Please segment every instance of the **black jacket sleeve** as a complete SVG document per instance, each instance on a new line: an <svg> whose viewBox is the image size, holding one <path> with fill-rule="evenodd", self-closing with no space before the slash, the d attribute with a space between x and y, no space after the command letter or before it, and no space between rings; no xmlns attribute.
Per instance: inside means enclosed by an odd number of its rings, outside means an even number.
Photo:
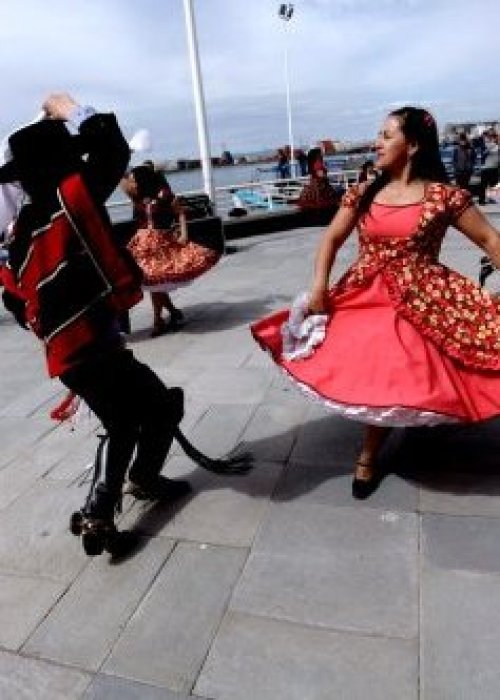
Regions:
<svg viewBox="0 0 500 700"><path fill-rule="evenodd" d="M86 184L92 196L100 203L104 203L114 191L123 175L130 159L130 149L118 125L116 118L113 114L104 114L98 113L85 120L81 125L79 131L83 149L88 155L82 174Z"/></svg>

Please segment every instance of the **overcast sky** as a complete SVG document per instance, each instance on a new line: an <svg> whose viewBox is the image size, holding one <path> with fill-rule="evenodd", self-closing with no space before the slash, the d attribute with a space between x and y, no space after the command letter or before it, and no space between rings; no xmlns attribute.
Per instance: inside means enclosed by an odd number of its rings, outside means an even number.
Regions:
<svg viewBox="0 0 500 700"><path fill-rule="evenodd" d="M373 136L385 112L393 106L411 102L431 109L439 121L500 118L499 48L500 44L500 0L296 0L294 18L287 24L278 18L276 0L193 0L196 19L212 153L219 154L224 147L237 152L277 146L288 142L284 66L285 46L288 41L294 142L311 143L320 138L360 139ZM0 46L3 83L1 93L0 134L33 117L47 92L69 90L79 101L116 112L128 138L140 127L150 130L155 157L194 156L198 151L191 80L182 0L0 0Z"/></svg>

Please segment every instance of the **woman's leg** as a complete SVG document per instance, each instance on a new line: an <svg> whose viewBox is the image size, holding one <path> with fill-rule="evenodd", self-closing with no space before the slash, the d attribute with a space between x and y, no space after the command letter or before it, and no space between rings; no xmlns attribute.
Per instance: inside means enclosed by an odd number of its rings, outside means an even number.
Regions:
<svg viewBox="0 0 500 700"><path fill-rule="evenodd" d="M162 317L162 311L164 307L164 293L160 292L151 292L151 299L153 310L153 324L152 337L155 337L166 332L167 326Z"/></svg>
<svg viewBox="0 0 500 700"><path fill-rule="evenodd" d="M172 301L170 295L167 293L162 293L161 295L163 308L166 308L170 314L171 320L174 323L180 322L183 318L183 314L181 310L176 307Z"/></svg>
<svg viewBox="0 0 500 700"><path fill-rule="evenodd" d="M161 325L162 320L163 298L163 294L160 292L151 292L151 299L153 311L153 326L156 327Z"/></svg>
<svg viewBox="0 0 500 700"><path fill-rule="evenodd" d="M382 445L390 432L391 428L368 425L366 428L362 448L357 460L355 477L365 480L371 479L375 472L374 464L375 459Z"/></svg>
<svg viewBox="0 0 500 700"><path fill-rule="evenodd" d="M383 427L368 425L366 428L362 448L356 462L354 476L352 493L354 497L362 499L367 497L377 488L379 480L375 466L375 461L378 453L389 433L391 429L387 427Z"/></svg>

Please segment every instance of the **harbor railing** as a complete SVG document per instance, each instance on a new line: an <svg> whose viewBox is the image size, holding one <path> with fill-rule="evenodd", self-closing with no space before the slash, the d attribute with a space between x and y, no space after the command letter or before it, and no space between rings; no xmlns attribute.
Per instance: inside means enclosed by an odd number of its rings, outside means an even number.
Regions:
<svg viewBox="0 0 500 700"><path fill-rule="evenodd" d="M224 219L229 218L231 212L238 209L244 210L249 214L257 212L262 214L294 208L304 185L309 181L309 176L301 176L287 179L275 178L268 180L251 181L224 186L216 186L215 191L215 200L214 205L217 215ZM358 169L350 170L328 171L328 178L332 186L340 191L344 191L351 185L358 181L359 173ZM124 200L107 204L112 221L118 223L132 218L132 203L128 200ZM175 194L188 198L200 194L199 190L179 192Z"/></svg>

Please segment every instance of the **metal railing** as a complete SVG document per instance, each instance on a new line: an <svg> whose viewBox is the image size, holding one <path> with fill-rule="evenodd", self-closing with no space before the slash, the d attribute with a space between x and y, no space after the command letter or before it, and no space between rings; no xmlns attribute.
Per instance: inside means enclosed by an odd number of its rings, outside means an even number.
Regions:
<svg viewBox="0 0 500 700"><path fill-rule="evenodd" d="M275 178L268 180L244 182L227 186L219 186L215 188L215 208L217 215L224 219L228 217L230 211L238 206L245 209L250 213L259 212L263 214L286 209L293 209L303 187L309 179L309 175L287 179ZM345 190L358 181L359 173L358 169L334 171L328 172L328 178L333 187ZM108 209L113 222L119 222L132 218L132 206L130 201L124 201L108 204ZM199 194L199 190L176 193L180 196L188 196Z"/></svg>

